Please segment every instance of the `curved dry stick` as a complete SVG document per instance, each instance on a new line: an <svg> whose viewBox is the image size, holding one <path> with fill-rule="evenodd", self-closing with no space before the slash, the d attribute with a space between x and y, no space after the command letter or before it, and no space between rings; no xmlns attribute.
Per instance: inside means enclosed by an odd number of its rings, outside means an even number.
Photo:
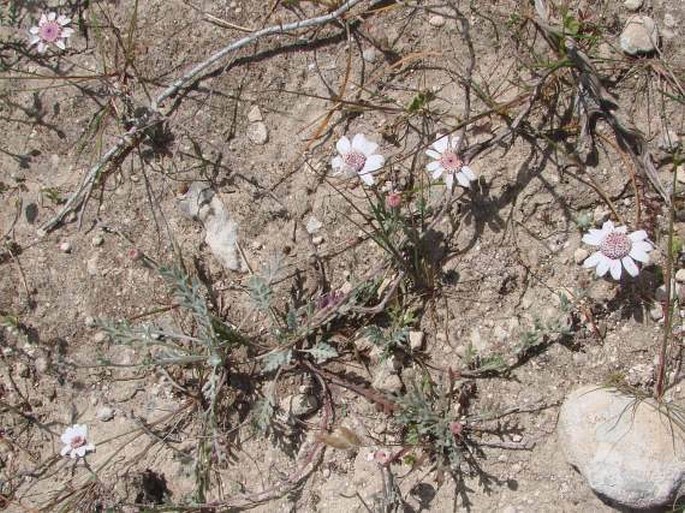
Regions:
<svg viewBox="0 0 685 513"><path fill-rule="evenodd" d="M348 0L336 10L328 14L292 23L275 25L259 30L228 45L213 54L208 58L177 79L154 99L149 110L159 114L158 105L195 81L202 74L224 59L227 55L264 37L323 25L336 20L363 0ZM51 231L61 224L67 215L84 206L97 179L105 167L119 156L131 150L139 139L140 127L134 126L121 138L119 142L104 154L96 164L92 166L84 178L77 191L72 194L58 213L40 227L39 234L43 235Z"/></svg>

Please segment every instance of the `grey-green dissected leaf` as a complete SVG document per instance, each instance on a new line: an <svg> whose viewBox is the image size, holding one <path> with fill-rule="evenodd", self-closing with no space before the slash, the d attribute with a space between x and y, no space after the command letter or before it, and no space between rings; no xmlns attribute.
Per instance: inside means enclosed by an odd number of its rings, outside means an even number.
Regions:
<svg viewBox="0 0 685 513"><path fill-rule="evenodd" d="M336 349L330 345L324 342L319 342L316 346L306 351L314 357L316 363L321 363L332 358L339 356Z"/></svg>
<svg viewBox="0 0 685 513"><path fill-rule="evenodd" d="M264 356L264 371L269 372L275 370L288 363L289 363L292 357L292 350L288 349L289 350L282 351L272 352Z"/></svg>
<svg viewBox="0 0 685 513"><path fill-rule="evenodd" d="M247 285L252 299L260 310L265 311L270 307L273 290L266 279L257 275L252 275L248 281Z"/></svg>

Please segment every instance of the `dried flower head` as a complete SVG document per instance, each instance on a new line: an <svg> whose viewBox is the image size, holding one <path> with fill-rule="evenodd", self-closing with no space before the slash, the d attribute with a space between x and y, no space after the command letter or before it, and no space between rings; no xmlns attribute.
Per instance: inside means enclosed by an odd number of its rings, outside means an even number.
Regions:
<svg viewBox="0 0 685 513"><path fill-rule="evenodd" d="M345 135L335 144L339 154L332 159L331 164L335 174L339 174L347 177L359 176L366 185L374 185L374 179L373 174L384 165L385 159L383 156L377 153L378 144L368 140L364 134L356 134L351 142Z"/></svg>
<svg viewBox="0 0 685 513"><path fill-rule="evenodd" d="M38 25L34 26L29 29L30 37L29 45L32 46L38 44L37 48L40 53L44 53L49 45L53 45L59 49L64 50L66 47L65 43L70 36L74 33L73 29L67 26L72 21L64 15L58 15L54 12L43 13L40 18Z"/></svg>
<svg viewBox="0 0 685 513"><path fill-rule="evenodd" d="M647 239L647 232L641 230L628 234L625 226L614 227L612 221L606 221L601 230L591 229L583 236L582 241L587 244L598 247L598 251L589 256L582 264L586 268L596 267L596 276L603 276L609 271L615 280L620 280L623 266L629 274L634 277L640 273L635 261L645 263L649 261L649 252L653 250L653 246Z"/></svg>
<svg viewBox="0 0 685 513"><path fill-rule="evenodd" d="M76 424L67 428L61 436L62 443L65 444L60 453L63 457L69 455L72 459L81 458L85 456L87 452L91 452L95 450L95 446L91 443L88 443L87 434L87 426Z"/></svg>
<svg viewBox="0 0 685 513"><path fill-rule="evenodd" d="M393 190L387 194L386 199L386 206L392 209L400 208L402 202L401 193Z"/></svg>
<svg viewBox="0 0 685 513"><path fill-rule="evenodd" d="M476 177L470 167L466 165L457 152L460 138L445 135L438 138L426 152L427 155L434 160L428 163L426 167L431 174L433 179L437 179L442 176L445 183L448 189L452 189L455 177L461 187L469 188L471 181L475 181Z"/></svg>

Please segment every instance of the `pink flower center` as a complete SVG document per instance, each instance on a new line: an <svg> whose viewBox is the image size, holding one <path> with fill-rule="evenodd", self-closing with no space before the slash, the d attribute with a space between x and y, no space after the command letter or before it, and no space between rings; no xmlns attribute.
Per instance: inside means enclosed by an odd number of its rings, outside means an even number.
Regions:
<svg viewBox="0 0 685 513"><path fill-rule="evenodd" d="M62 32L62 28L60 24L55 21L49 21L39 27L39 37L44 41L49 43L53 43L61 37Z"/></svg>
<svg viewBox="0 0 685 513"><path fill-rule="evenodd" d="M614 232L610 232L605 238L600 245L600 251L606 256L611 259L617 260L621 259L629 254L632 247L632 243L629 237L625 234Z"/></svg>
<svg viewBox="0 0 685 513"><path fill-rule="evenodd" d="M72 449L76 449L81 447L86 444L86 440L84 437L80 436L76 436L71 439L70 444L70 445Z"/></svg>
<svg viewBox="0 0 685 513"><path fill-rule="evenodd" d="M342 157L345 164L349 168L354 171L358 173L363 169L366 162L366 156L360 153L355 152L351 152L346 154Z"/></svg>
<svg viewBox="0 0 685 513"><path fill-rule="evenodd" d="M463 161L452 151L445 151L440 158L439 162L444 169L448 171L456 172L460 170L463 166Z"/></svg>
<svg viewBox="0 0 685 513"><path fill-rule="evenodd" d="M386 199L387 205L391 208L396 208L400 206L401 204L401 196L399 193L395 192L390 192L392 193L389 193Z"/></svg>

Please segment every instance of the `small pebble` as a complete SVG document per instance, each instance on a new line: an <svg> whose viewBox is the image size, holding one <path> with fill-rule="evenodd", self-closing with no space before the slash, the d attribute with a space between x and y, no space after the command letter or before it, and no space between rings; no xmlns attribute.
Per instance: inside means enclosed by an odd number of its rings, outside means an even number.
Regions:
<svg viewBox="0 0 685 513"><path fill-rule="evenodd" d="M261 111L257 105L254 105L249 111L247 116L248 120L248 121L253 122L263 121L263 117Z"/></svg>
<svg viewBox="0 0 685 513"><path fill-rule="evenodd" d="M312 216L313 217L310 217L306 225L306 229L309 234L312 235L316 233L321 229L323 225L321 221L319 221L316 217Z"/></svg>
<svg viewBox="0 0 685 513"><path fill-rule="evenodd" d="M94 247L96 247L100 246L104 243L104 239L102 235L96 235L92 238L91 242Z"/></svg>
<svg viewBox="0 0 685 513"><path fill-rule="evenodd" d="M268 132L266 125L262 122L258 122L251 124L248 128L247 133L249 140L255 144L259 145L263 145L267 143L269 139Z"/></svg>
<svg viewBox="0 0 685 513"><path fill-rule="evenodd" d="M676 172L676 179L680 184L685 183L685 165L682 164L677 167Z"/></svg>
<svg viewBox="0 0 685 513"><path fill-rule="evenodd" d="M312 243L317 246L321 245L324 241L324 237L320 235L319 235L312 238Z"/></svg>
<svg viewBox="0 0 685 513"><path fill-rule="evenodd" d="M668 27L669 28L675 28L677 24L677 21L674 16L670 13L666 13L664 16L663 20L664 26Z"/></svg>
<svg viewBox="0 0 685 513"><path fill-rule="evenodd" d="M642 15L633 15L628 19L625 27L620 36L620 45L622 50L629 55L634 55L649 54L656 50L659 38L659 33L656 24L653 19L648 16Z"/></svg>
<svg viewBox="0 0 685 513"><path fill-rule="evenodd" d="M115 414L114 410L110 407L102 407L97 411L96 416L101 422L108 422L113 419Z"/></svg>
<svg viewBox="0 0 685 513"><path fill-rule="evenodd" d="M66 241L65 241L60 244L59 249L64 253L71 253L72 249L72 246L70 242Z"/></svg>
<svg viewBox="0 0 685 513"><path fill-rule="evenodd" d="M680 269L676 272L675 276L675 280L679 283L685 283L685 269Z"/></svg>
<svg viewBox="0 0 685 513"><path fill-rule="evenodd" d="M624 5L625 8L631 11L635 11L639 10L642 6L643 2L643 0L625 0Z"/></svg>
<svg viewBox="0 0 685 513"><path fill-rule="evenodd" d="M585 249L583 248L579 248L575 250L574 255L573 254L574 261L577 265L581 265L589 256L589 252Z"/></svg>
<svg viewBox="0 0 685 513"><path fill-rule="evenodd" d="M363 60L369 63L372 63L376 61L377 55L375 48L368 48L362 52L362 56Z"/></svg>
<svg viewBox="0 0 685 513"><path fill-rule="evenodd" d="M650 313L650 318L654 321L658 321L662 319L664 315L663 310L660 304L655 304L650 310L649 315Z"/></svg>
<svg viewBox="0 0 685 513"><path fill-rule="evenodd" d="M610 209L604 205L598 205L593 212L593 221L597 226L601 225L608 220L609 220L611 213Z"/></svg>
<svg viewBox="0 0 685 513"><path fill-rule="evenodd" d="M423 345L424 339L424 333L421 331L409 331L409 344L412 351L417 351L421 350Z"/></svg>
<svg viewBox="0 0 685 513"><path fill-rule="evenodd" d="M48 359L42 356L36 358L34 365L35 368L37 373L42 374L43 374L48 371L49 367L49 363Z"/></svg>
<svg viewBox="0 0 685 513"><path fill-rule="evenodd" d="M440 15L433 15L429 18L428 23L432 26L437 27L441 27L445 25L446 21L444 17Z"/></svg>

